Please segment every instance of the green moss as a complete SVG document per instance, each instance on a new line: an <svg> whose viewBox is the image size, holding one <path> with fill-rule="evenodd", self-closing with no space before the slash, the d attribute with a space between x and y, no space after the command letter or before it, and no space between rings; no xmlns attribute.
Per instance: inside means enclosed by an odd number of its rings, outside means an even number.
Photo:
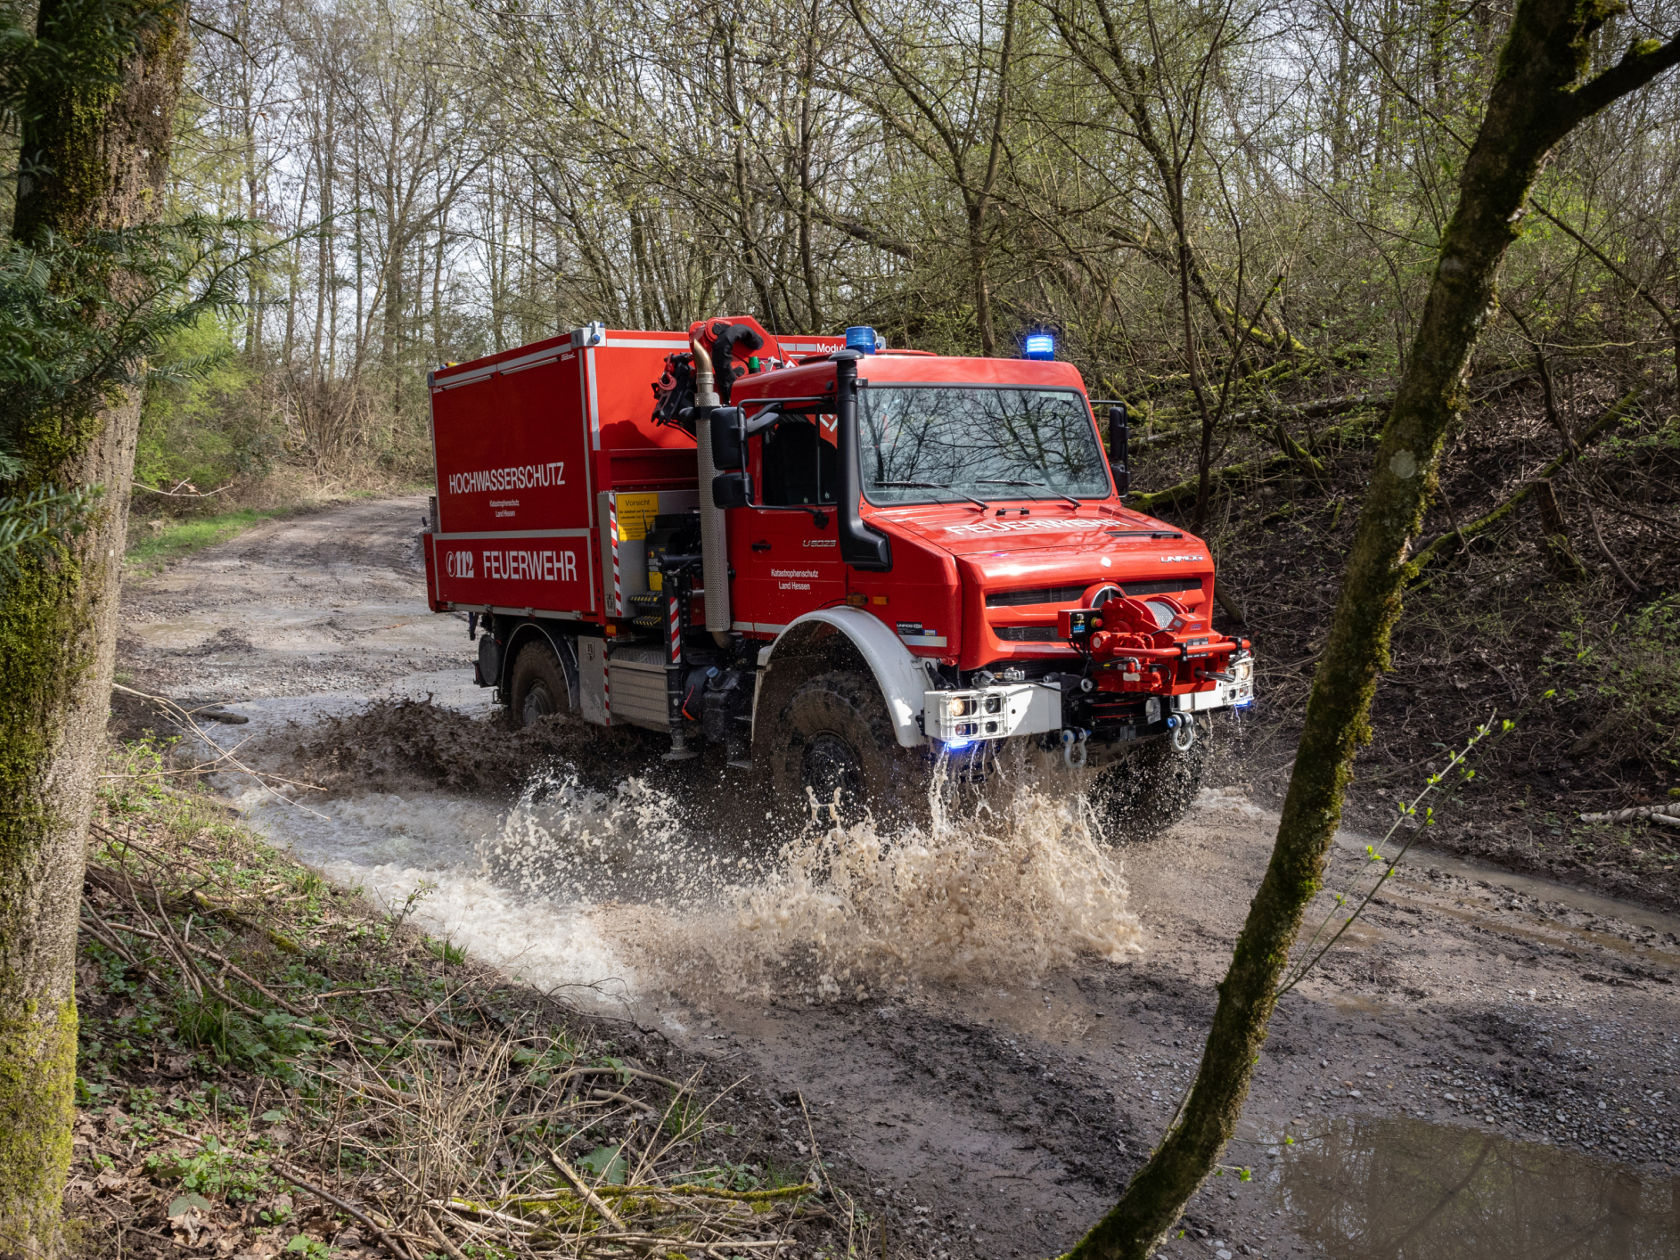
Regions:
<svg viewBox="0 0 1680 1260"><path fill-rule="evenodd" d="M21 871L29 853L40 845L43 833L53 830L51 796L42 780L49 770L50 753L63 728L61 716L90 661L81 646L86 637L87 611L81 595L83 567L62 547L56 554L26 557L8 580L0 609L0 802L0 870Z"/></svg>
<svg viewBox="0 0 1680 1260"><path fill-rule="evenodd" d="M77 1018L73 999L47 1012L35 1001L0 1006L0 1221L5 1222L9 1245L24 1255L52 1255L59 1238L60 1197L71 1159L76 1070Z"/></svg>

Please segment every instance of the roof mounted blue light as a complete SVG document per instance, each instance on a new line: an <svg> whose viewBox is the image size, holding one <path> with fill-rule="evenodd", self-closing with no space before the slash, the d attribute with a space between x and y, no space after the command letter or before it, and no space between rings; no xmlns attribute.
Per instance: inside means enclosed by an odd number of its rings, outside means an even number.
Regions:
<svg viewBox="0 0 1680 1260"><path fill-rule="evenodd" d="M1027 335L1024 341L1023 357L1030 360L1053 360L1055 356L1055 336L1051 333L1035 333Z"/></svg>
<svg viewBox="0 0 1680 1260"><path fill-rule="evenodd" d="M865 354L875 354L885 342L871 326L849 326L845 332L845 340L847 348L859 351Z"/></svg>

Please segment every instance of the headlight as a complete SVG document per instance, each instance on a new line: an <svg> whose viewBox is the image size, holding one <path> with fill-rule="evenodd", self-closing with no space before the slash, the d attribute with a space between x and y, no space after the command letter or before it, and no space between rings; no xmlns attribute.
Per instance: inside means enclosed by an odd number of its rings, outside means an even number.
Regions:
<svg viewBox="0 0 1680 1260"><path fill-rule="evenodd" d="M1230 671L1238 683L1250 681L1253 675L1253 659L1241 659L1233 663Z"/></svg>

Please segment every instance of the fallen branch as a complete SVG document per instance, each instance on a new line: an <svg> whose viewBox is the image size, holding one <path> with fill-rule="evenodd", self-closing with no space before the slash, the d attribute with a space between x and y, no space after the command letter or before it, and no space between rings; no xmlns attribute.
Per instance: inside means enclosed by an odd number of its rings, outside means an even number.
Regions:
<svg viewBox="0 0 1680 1260"><path fill-rule="evenodd" d="M205 896L202 892L192 889L183 894L196 907L205 913L225 920L236 927L258 933L283 952L294 955L301 953L301 946L289 937L263 924L250 919L233 907ZM114 895L133 895L132 878L124 873L119 887L116 873L96 863L88 862L84 877ZM96 822L89 825L91 829L134 851L150 857L133 837L122 835Z"/></svg>
<svg viewBox="0 0 1680 1260"><path fill-rule="evenodd" d="M167 948L182 949L216 963L226 972L231 974L284 1010L297 1017L307 1019L310 1013L284 999L218 952L183 939L140 927L101 919L99 924L108 931L113 930L163 944ZM260 1017L263 1013L236 1002L248 1013Z"/></svg>
<svg viewBox="0 0 1680 1260"><path fill-rule="evenodd" d="M194 710L190 711L171 699L143 692L114 682L111 689L161 706L177 725L189 730L210 749L217 750L217 755L182 771L167 773L207 774L228 766L249 777L261 788L279 800L325 821L327 817L278 791L272 784L277 783L310 791L323 791L319 786L285 779L259 771L241 761L234 755L241 745L225 750L195 721ZM148 772L143 778L164 772ZM103 777L124 777L107 775Z"/></svg>
<svg viewBox="0 0 1680 1260"><path fill-rule="evenodd" d="M214 490L206 492L197 490L189 481L178 481L173 489L168 490L146 485L138 481L132 483L134 489L164 497L179 498L209 498L228 490L234 483L228 483Z"/></svg>
<svg viewBox="0 0 1680 1260"><path fill-rule="evenodd" d="M550 1163L572 1186L583 1199L602 1218L622 1232L626 1227L623 1221L592 1188L588 1186L568 1162L551 1148L545 1152Z"/></svg>
<svg viewBox="0 0 1680 1260"><path fill-rule="evenodd" d="M1615 823L1644 820L1680 827L1680 803L1661 806L1630 807L1612 811L1593 813L1583 813L1579 815L1581 821L1591 823Z"/></svg>
<svg viewBox="0 0 1680 1260"><path fill-rule="evenodd" d="M1210 493L1215 489L1224 489L1234 483L1256 483L1292 468L1302 468L1301 454L1317 465L1318 461L1308 448L1295 444L1296 453L1278 453L1212 470L1209 480ZM1133 494L1127 499L1127 506L1137 511L1148 512L1164 506L1177 506L1179 502L1193 500L1198 492L1198 480L1193 478L1159 491ZM1368 417L1345 422L1327 429L1318 435L1312 445L1319 446L1326 442L1356 435L1370 426L1374 418Z"/></svg>
<svg viewBox="0 0 1680 1260"><path fill-rule="evenodd" d="M1392 405L1394 394L1390 391L1338 396L1305 403L1261 407L1233 414L1230 419L1233 424L1245 426L1259 426L1262 432L1269 432L1270 426L1288 419L1316 419L1363 409L1385 409Z"/></svg>
<svg viewBox="0 0 1680 1260"><path fill-rule="evenodd" d="M1638 397L1639 391L1634 389L1625 394L1593 422L1578 439L1575 446L1559 454L1504 502L1480 518L1441 535L1414 555L1408 566L1407 580L1415 583L1427 565L1438 559L1455 554L1471 540L1505 520L1558 471L1573 462L1584 448L1626 417Z"/></svg>

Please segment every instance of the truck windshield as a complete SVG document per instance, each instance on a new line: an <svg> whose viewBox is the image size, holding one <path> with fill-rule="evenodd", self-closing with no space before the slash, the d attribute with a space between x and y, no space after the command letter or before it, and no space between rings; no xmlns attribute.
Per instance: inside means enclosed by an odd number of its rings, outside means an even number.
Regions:
<svg viewBox="0 0 1680 1260"><path fill-rule="evenodd" d="M864 495L877 506L965 500L1107 498L1111 488L1087 403L1077 391L969 386L873 386L859 391L860 447Z"/></svg>

